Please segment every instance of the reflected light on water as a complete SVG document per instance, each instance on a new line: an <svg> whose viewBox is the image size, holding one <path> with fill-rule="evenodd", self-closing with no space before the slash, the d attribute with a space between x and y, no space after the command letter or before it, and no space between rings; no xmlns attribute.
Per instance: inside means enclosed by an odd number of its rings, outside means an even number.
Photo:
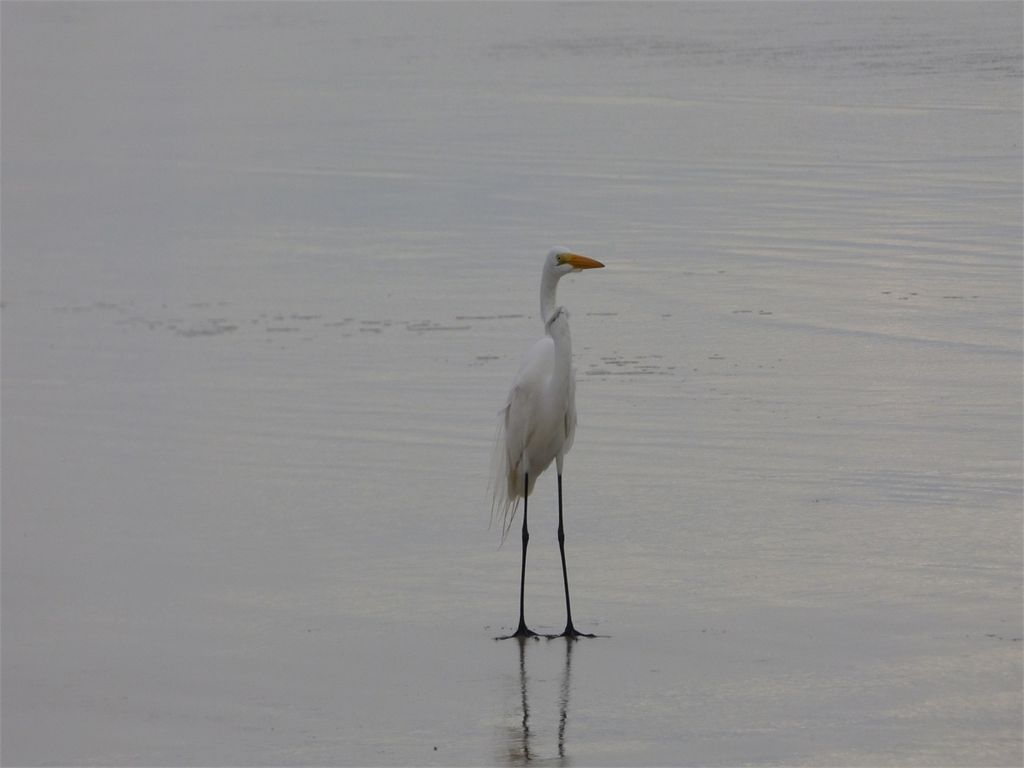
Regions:
<svg viewBox="0 0 1024 768"><path fill-rule="evenodd" d="M571 764L567 740L571 686L571 662L575 640L564 641L560 683L556 699L558 710L557 730L552 734L549 729L547 700L534 700L542 719L531 728L530 690L532 681L527 669L527 645L541 645L537 638L514 638L517 647L518 677L517 703L513 706L514 715L510 714L508 723L502 728L497 747L497 760L500 764L512 766L525 765L551 765L566 766ZM538 688L545 682L542 677L536 680ZM534 689L534 696L543 695L543 691ZM554 741L553 750L551 742L552 737Z"/></svg>

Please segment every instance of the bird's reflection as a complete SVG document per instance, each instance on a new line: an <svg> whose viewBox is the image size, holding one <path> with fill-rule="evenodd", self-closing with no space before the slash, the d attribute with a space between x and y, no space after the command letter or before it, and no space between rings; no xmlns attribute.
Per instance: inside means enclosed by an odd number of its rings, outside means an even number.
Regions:
<svg viewBox="0 0 1024 768"><path fill-rule="evenodd" d="M551 646L531 638L515 638L518 656L519 704L520 713L515 726L509 728L506 745L507 751L504 756L506 765L519 765L536 764L566 766L570 764L567 752L567 736L571 683L571 662L575 640L557 640L558 645L564 645L564 657L558 699L557 756L552 759L543 742L543 736L548 730L546 721L537 724L536 733L531 728L530 691L531 680L527 670L527 646L535 646L535 651L552 650Z"/></svg>
<svg viewBox="0 0 1024 768"><path fill-rule="evenodd" d="M521 700L521 728L519 734L518 745L510 740L510 755L513 759L513 764L520 763L529 763L532 759L529 718L528 676L526 670L526 647L530 640L525 637L516 638L518 648L519 670L519 681Z"/></svg>
<svg viewBox="0 0 1024 768"><path fill-rule="evenodd" d="M565 745L565 736L569 703L571 674L571 658L573 649L576 641L567 638L564 642L565 648L565 658L559 699L560 715L558 734L558 754L561 766L566 764Z"/></svg>

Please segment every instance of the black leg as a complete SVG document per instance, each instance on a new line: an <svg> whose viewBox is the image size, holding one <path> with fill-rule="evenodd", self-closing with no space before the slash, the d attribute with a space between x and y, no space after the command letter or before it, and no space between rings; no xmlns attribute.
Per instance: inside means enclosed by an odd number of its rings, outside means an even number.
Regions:
<svg viewBox="0 0 1024 768"><path fill-rule="evenodd" d="M560 473L557 478L558 494L558 505L559 521L557 534L561 557L563 580L565 591L567 621L565 629L561 636L571 639L578 637L594 637L594 635L579 632L575 629L572 619L564 544L563 506L562 501L562 478Z"/></svg>
<svg viewBox="0 0 1024 768"><path fill-rule="evenodd" d="M523 515L522 538L522 556L519 609L519 623L517 629L513 634L501 639L507 639L513 637L519 638L537 636L537 633L531 630L526 626L524 616L525 577L527 550L529 538L528 525L528 474L524 473Z"/></svg>

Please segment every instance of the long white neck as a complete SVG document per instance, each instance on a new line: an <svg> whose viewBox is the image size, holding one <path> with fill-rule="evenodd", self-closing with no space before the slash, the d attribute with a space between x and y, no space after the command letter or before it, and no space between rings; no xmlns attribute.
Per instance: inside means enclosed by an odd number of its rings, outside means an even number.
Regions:
<svg viewBox="0 0 1024 768"><path fill-rule="evenodd" d="M540 294L540 305L542 322L546 324L557 308L556 299L557 284L561 275L550 269L543 270Z"/></svg>
<svg viewBox="0 0 1024 768"><path fill-rule="evenodd" d="M568 318L568 311L563 308L555 308L553 312L555 316L546 323L546 330L553 340L555 345L555 366L552 372L551 384L560 391L571 375L571 364L572 360L571 341Z"/></svg>

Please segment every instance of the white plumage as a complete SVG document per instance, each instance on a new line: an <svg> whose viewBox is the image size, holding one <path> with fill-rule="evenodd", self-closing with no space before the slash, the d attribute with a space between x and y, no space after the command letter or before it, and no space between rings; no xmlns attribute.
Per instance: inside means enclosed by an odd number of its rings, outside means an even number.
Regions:
<svg viewBox="0 0 1024 768"><path fill-rule="evenodd" d="M563 308L559 308L545 326L546 334L533 344L524 357L504 407L499 414L499 432L495 448L498 464L495 480L493 512L501 519L503 540L513 522L519 499L532 493L537 478L556 458L560 475L563 458L572 445L576 422L575 399L575 372L571 364L571 341L568 322L568 312Z"/></svg>

